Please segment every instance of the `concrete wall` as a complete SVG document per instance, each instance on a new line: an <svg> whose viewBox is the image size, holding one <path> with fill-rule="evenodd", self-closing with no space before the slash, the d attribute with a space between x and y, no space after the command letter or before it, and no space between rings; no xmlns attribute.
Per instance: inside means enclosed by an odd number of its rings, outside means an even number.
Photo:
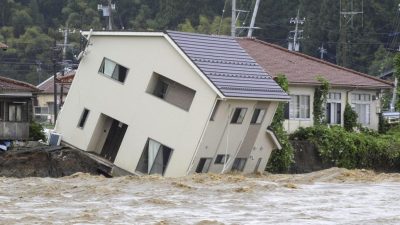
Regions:
<svg viewBox="0 0 400 225"><path fill-rule="evenodd" d="M380 99L372 100L372 96L378 96L376 90L358 89L330 88L329 92L341 93L341 124L343 127L343 122L344 120L343 115L346 103L346 99L347 93L349 98L349 103L352 104L351 93L370 94L371 98L370 105L370 124L366 125L366 127L376 130L378 129L379 117L378 113L380 112ZM315 87L308 86L301 86L303 87L295 86L289 86L289 95L310 95L310 119L293 119L285 120L284 125L285 130L292 134L295 131L300 127L309 127L314 125L313 120L313 109L314 95Z"/></svg>
<svg viewBox="0 0 400 225"><path fill-rule="evenodd" d="M129 125L115 161L116 165L126 170L134 172L147 140L151 138L173 149L173 152L164 176L180 176L185 175L197 145L207 122L213 106L216 94L202 79L174 48L162 37L116 37L92 36L86 56L82 59L56 125L56 131L63 134L63 141L80 149L99 152L100 133L95 127L102 127L98 124L102 113ZM155 72L176 81L196 91L192 104L188 112L146 92L151 76ZM97 72L104 56L129 69L125 82L121 83ZM77 127L82 112L85 107L90 110L86 123L83 129Z"/></svg>
<svg viewBox="0 0 400 225"><path fill-rule="evenodd" d="M191 168L191 172L195 171L198 165L200 158L213 158L210 165L209 172L219 173L223 171L228 173L231 169L235 157L247 158L243 173L249 173L254 172L255 167L259 158L263 158L257 170L260 171L264 170L271 152L276 147L266 133L266 129L270 124L275 113L278 103L274 102L240 101L241 100L229 100L221 102L214 117L214 121L209 122L207 129L194 160ZM256 107L265 108L266 112L263 121L260 125L256 125L250 124L250 122ZM234 124L230 123L235 108L248 108L245 117L241 124ZM216 156L220 154L229 154L229 159L226 165L222 164L215 164Z"/></svg>
<svg viewBox="0 0 400 225"><path fill-rule="evenodd" d="M29 122L0 122L0 140L28 140L29 138Z"/></svg>

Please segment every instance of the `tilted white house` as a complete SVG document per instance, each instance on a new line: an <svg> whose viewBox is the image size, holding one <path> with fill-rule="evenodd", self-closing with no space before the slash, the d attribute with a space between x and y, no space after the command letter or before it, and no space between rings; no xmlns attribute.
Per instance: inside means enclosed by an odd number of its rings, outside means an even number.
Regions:
<svg viewBox="0 0 400 225"><path fill-rule="evenodd" d="M288 101L289 97L274 81L239 45L235 39L228 37L214 36L177 32L100 32L84 32L89 42L56 125L56 131L63 135L63 142L80 149L96 153L112 162L117 166L131 172L141 174L161 174L165 176L181 176L195 172L223 172L235 170L247 173L264 170L272 150L280 147L272 132L267 129L271 122L279 102Z"/></svg>

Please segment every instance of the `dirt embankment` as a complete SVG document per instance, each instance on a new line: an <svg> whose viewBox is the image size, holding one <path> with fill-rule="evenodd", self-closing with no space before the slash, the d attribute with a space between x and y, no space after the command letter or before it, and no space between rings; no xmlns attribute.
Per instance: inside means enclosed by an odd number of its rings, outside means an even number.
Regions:
<svg viewBox="0 0 400 225"><path fill-rule="evenodd" d="M66 148L58 148L41 147L37 148L20 150L13 150L0 153L0 176L11 177L16 177L20 178L25 177L57 177L68 176L78 172L89 173L95 175L99 174L98 170L99 166L97 162L81 152L82 151Z"/></svg>

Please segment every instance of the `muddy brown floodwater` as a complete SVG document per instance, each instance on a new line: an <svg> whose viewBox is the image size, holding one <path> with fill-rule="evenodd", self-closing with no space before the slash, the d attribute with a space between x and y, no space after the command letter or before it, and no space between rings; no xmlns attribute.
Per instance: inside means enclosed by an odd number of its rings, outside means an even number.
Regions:
<svg viewBox="0 0 400 225"><path fill-rule="evenodd" d="M333 168L327 170L301 175L263 175L248 177L237 175L226 175L208 174L194 175L182 178L164 178L156 176L107 178L79 173L64 178L0 178L0 224L196 224L200 225L217 224L400 224L400 174L379 174L369 171Z"/></svg>

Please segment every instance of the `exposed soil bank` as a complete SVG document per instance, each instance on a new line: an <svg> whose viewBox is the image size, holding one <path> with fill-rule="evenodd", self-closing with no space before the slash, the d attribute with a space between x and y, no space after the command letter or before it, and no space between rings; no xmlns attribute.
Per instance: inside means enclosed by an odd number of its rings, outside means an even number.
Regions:
<svg viewBox="0 0 400 225"><path fill-rule="evenodd" d="M0 176L11 177L16 177L20 178L25 177L57 177L68 176L78 172L82 172L97 175L99 174L98 169L100 165L95 161L80 151L72 149L59 147L53 148L45 146L22 150L13 150L5 152L0 152Z"/></svg>

